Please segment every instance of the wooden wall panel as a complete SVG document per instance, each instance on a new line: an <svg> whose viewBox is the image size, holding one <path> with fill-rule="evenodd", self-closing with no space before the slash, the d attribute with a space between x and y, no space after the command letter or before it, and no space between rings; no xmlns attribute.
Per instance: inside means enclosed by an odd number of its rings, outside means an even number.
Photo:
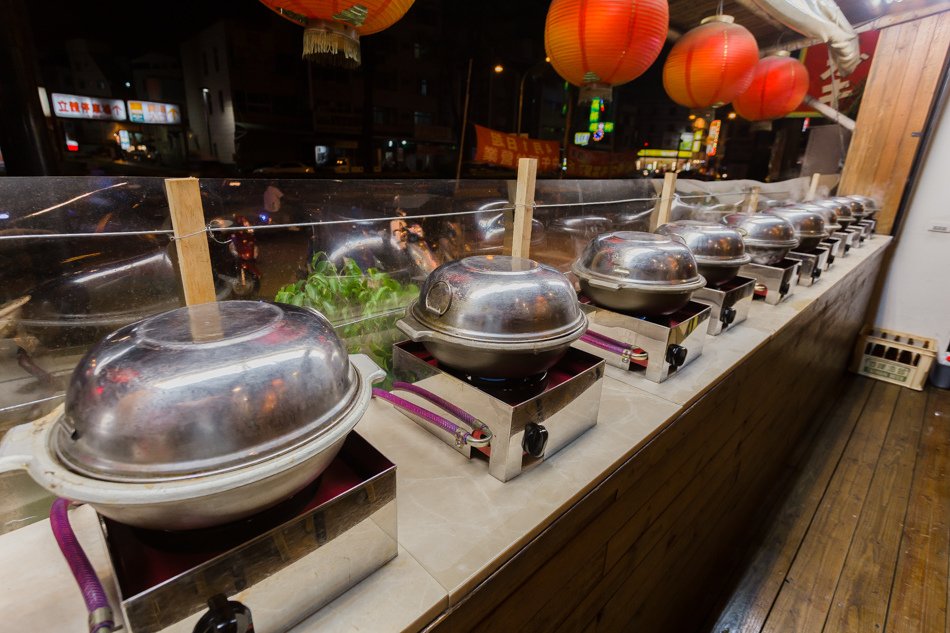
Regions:
<svg viewBox="0 0 950 633"><path fill-rule="evenodd" d="M882 201L882 210L878 217L878 233L890 233L906 183L927 115L950 45L950 10L927 17L882 29L843 172L839 191L843 194L857 193L872 196Z"/></svg>
<svg viewBox="0 0 950 633"><path fill-rule="evenodd" d="M701 624L730 588L722 583L731 570L733 556L768 503L772 488L788 467L799 440L809 429L821 405L831 400L840 384L882 260L880 254L840 285L807 308L799 317L675 420L473 592L429 627L433 632L492 631L606 633L635 630L688 631Z"/></svg>

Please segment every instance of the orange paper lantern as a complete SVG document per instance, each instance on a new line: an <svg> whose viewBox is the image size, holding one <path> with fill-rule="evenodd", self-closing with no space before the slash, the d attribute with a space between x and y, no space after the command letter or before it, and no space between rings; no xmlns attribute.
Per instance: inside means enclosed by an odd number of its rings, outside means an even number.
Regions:
<svg viewBox="0 0 950 633"><path fill-rule="evenodd" d="M581 99L610 98L612 86L626 83L641 75L658 57L667 36L669 20L669 8L666 0L553 0L549 6L545 27L545 48L552 65L559 75L571 83L582 88Z"/></svg>
<svg viewBox="0 0 950 633"><path fill-rule="evenodd" d="M702 108L721 105L731 101L748 87L759 56L757 44L751 33L742 26L734 24L732 16L720 15L704 19L700 26L686 33L675 43L668 56L663 69L663 81L665 90L672 100L681 105L691 108Z"/></svg>
<svg viewBox="0 0 950 633"><path fill-rule="evenodd" d="M329 65L359 66L361 58L359 40L360 35L369 35L386 29L402 18L415 0L358 0L358 3L347 0L262 0L260 1L283 17L304 27L303 58Z"/></svg>
<svg viewBox="0 0 950 633"><path fill-rule="evenodd" d="M759 61L754 70L751 82L747 90L734 99L733 106L736 112L745 119L752 121L777 119L785 116L796 109L805 97L809 86L809 77L807 69L801 62L788 56L787 51L777 55L765 57Z"/></svg>

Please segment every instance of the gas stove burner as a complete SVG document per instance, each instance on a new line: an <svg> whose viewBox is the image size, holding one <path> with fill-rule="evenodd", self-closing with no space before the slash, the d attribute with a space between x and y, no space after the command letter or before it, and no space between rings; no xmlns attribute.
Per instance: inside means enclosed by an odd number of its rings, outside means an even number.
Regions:
<svg viewBox="0 0 950 633"><path fill-rule="evenodd" d="M463 380L467 383L510 405L519 404L539 395L544 392L548 384L549 375L547 371L519 378L494 378L474 376L452 369L447 369L449 373Z"/></svg>
<svg viewBox="0 0 950 633"><path fill-rule="evenodd" d="M548 371L518 378L488 378L453 369L439 363L421 343L404 341L393 346L393 367L394 389L399 382L399 396L423 409L428 409L435 401L432 396L448 403L489 431L490 443L486 446L459 440L458 434L421 416L417 410L399 409L403 414L466 458L488 459L488 473L500 481L507 481L547 459L596 424L606 364L600 358L571 347ZM452 421L465 419L456 412ZM420 391L429 392L427 398Z"/></svg>
<svg viewBox="0 0 950 633"><path fill-rule="evenodd" d="M301 491L271 507L249 517L226 524L192 530L172 532L125 526L107 519L111 531L130 530L138 541L155 550L170 553L195 554L222 553L289 521L303 512L310 506L314 504L323 480L321 476Z"/></svg>
<svg viewBox="0 0 950 633"><path fill-rule="evenodd" d="M755 290L756 280L748 277L737 276L718 287L708 286L694 293L693 297L697 302L710 306L711 310L710 318L708 322L708 333L713 336L717 336L727 329L746 320Z"/></svg>
<svg viewBox="0 0 950 633"><path fill-rule="evenodd" d="M251 517L225 525L188 531L167 532L131 527L100 515L100 525L116 585L122 614L129 632L192 631L199 615L208 609L208 601L218 594L233 597L240 593L239 601L254 613L255 624L262 630L284 632L396 557L396 467L354 431L319 479L296 494ZM295 600L284 609L273 609L275 576L279 586L294 587Z"/></svg>
<svg viewBox="0 0 950 633"><path fill-rule="evenodd" d="M638 374L654 382L662 382L701 355L712 308L692 299L687 305L671 315L649 317L620 313L591 304L582 302L582 307L588 316L589 326L588 332L575 346L604 359L608 365L608 372L620 380L633 384L638 378L628 378L633 374Z"/></svg>
<svg viewBox="0 0 950 633"><path fill-rule="evenodd" d="M799 281L799 273L803 263L799 259L787 257L774 265L749 264L742 267L740 274L745 277L755 279L755 298L763 299L767 304L776 305L792 294Z"/></svg>
<svg viewBox="0 0 950 633"><path fill-rule="evenodd" d="M705 306L692 301L672 314L655 316L649 316L627 311L616 310L598 307L586 296L582 294L579 297L579 302L586 306L590 306L592 309L587 311L589 315L592 311L608 311L631 318L669 328L675 328L681 323L690 319L700 314L705 310ZM718 287L720 290L726 285Z"/></svg>

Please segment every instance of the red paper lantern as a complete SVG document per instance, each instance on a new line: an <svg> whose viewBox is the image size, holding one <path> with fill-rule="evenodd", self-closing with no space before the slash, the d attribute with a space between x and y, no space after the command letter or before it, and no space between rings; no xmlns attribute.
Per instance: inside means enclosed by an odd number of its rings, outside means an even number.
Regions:
<svg viewBox="0 0 950 633"><path fill-rule="evenodd" d="M734 99L733 106L736 112L745 119L752 121L777 119L785 116L796 109L805 97L809 86L809 77L807 69L801 62L788 56L787 51L777 55L765 57L759 61L754 70L751 82L747 90Z"/></svg>
<svg viewBox="0 0 950 633"><path fill-rule="evenodd" d="M755 39L747 29L734 23L732 16L720 15L704 19L700 26L686 33L675 43L666 60L663 71L664 88L672 100L681 105L691 108L702 108L721 105L730 102L747 88L759 57L758 49Z"/></svg>
<svg viewBox="0 0 950 633"><path fill-rule="evenodd" d="M361 58L359 40L360 35L369 35L386 29L402 18L415 0L359 0L355 3L348 0L262 0L260 1L283 17L304 27L303 58L329 65L359 66Z"/></svg>
<svg viewBox="0 0 950 633"><path fill-rule="evenodd" d="M552 0L547 14L545 28L545 49L555 70L567 81L582 88L581 99L610 98L612 86L626 83L641 75L657 58L666 39L669 21L669 9L667 0Z"/></svg>

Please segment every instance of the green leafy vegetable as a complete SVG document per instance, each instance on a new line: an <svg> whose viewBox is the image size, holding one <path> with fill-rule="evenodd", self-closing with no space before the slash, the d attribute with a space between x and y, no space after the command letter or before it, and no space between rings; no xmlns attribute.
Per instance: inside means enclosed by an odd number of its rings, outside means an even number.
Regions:
<svg viewBox="0 0 950 633"><path fill-rule="evenodd" d="M403 314L402 310L420 291L414 284L403 284L373 267L363 271L354 260L346 258L339 270L320 252L312 257L307 278L281 287L274 298L276 302L314 308L326 316L334 326L338 334L347 343L349 353L364 352L391 375L392 365L392 344L402 338L394 324Z"/></svg>

